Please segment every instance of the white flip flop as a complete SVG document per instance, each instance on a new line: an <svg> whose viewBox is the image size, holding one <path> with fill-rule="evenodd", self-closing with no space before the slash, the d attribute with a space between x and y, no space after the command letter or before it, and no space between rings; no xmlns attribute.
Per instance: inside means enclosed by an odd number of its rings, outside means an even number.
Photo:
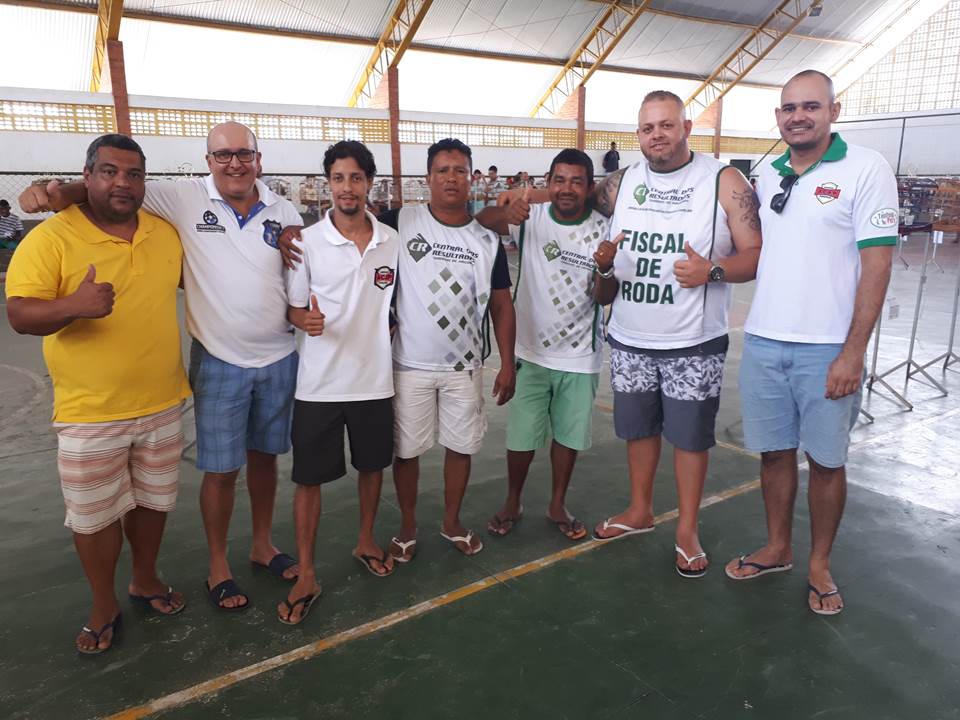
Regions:
<svg viewBox="0 0 960 720"><path fill-rule="evenodd" d="M441 528L440 533L441 537L453 544L459 551L465 555L470 556L478 554L484 547L481 540L478 547L474 549L472 545L472 541L474 534L472 530L468 531L465 536L449 536ZM465 543L471 551L465 551L456 544L461 542Z"/></svg>
<svg viewBox="0 0 960 720"><path fill-rule="evenodd" d="M701 570L697 570L685 569L675 564L676 572L682 577L692 579L703 577L709 568L705 567ZM698 553L692 556L688 556L684 550L680 546L675 544L675 550L684 560L688 564L688 568L691 563L699 559L708 557L705 552Z"/></svg>
<svg viewBox="0 0 960 720"><path fill-rule="evenodd" d="M596 534L596 529L592 533L592 539L601 542L610 541L619 538L631 535L649 533L655 529L655 525L643 528L636 528L617 523L610 522L611 518L607 518L603 523L603 530L613 529L622 530L620 534L608 537L602 537Z"/></svg>
<svg viewBox="0 0 960 720"><path fill-rule="evenodd" d="M396 555L391 552L390 554L393 558L395 562L404 563L411 562L415 556L415 552L412 552L408 558L407 555L407 551L411 548L416 548L417 543L417 539L415 538L405 542L400 541L396 536L391 539L391 545L395 545L401 549L402 555Z"/></svg>

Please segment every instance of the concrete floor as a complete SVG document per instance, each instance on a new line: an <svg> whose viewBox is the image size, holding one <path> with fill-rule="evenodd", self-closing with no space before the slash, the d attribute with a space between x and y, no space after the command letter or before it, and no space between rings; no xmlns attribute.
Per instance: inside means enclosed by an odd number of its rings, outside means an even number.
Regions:
<svg viewBox="0 0 960 720"><path fill-rule="evenodd" d="M877 420L854 429L848 506L833 560L847 608L838 618L819 618L806 610L805 567L809 529L802 489L796 516L795 570L747 583L733 583L723 576L722 563L763 543L765 533L756 459L743 452L736 378L743 333L733 330L718 428L707 485L712 504L701 512L701 537L714 565L702 581L683 580L672 571L673 510L676 506L670 457L663 457L654 502L662 520L655 533L555 556L573 547L541 518L548 495L548 467L543 456L536 460L525 497L526 517L514 533L500 540L483 535L487 548L475 558L463 558L434 532L441 514L440 453L433 450L422 463L420 555L386 581L371 577L350 556L357 525L355 483L347 478L327 490L318 546L325 594L304 625L291 629L276 622L274 608L287 586L252 569L246 559L250 533L247 500L239 493L230 549L237 579L250 594L254 607L239 616L216 613L204 598L205 548L196 499L200 477L188 459L183 464L180 508L171 516L161 556L164 577L187 595L188 609L173 619L142 615L122 601L126 621L115 648L99 658L77 658L72 640L87 614L88 590L62 519L62 502L56 477L55 438L48 427L50 397L37 339L19 337L0 323L0 484L4 500L0 505L0 584L8 589L0 598L0 718L37 718L135 717L157 710L162 718L579 718L610 717L697 718L960 718L960 476L959 374L932 371L954 394L945 398L924 382L909 382L910 413L876 392L865 403ZM590 525L623 508L628 494L624 446L613 435L608 381L603 378L595 416L595 445L579 462L568 506ZM505 494L504 408L491 408L486 449L476 457L463 518L480 531ZM923 362L944 352L958 263L957 245L945 246L927 284L916 356ZM890 292L900 303L900 318L885 322L879 364L880 371L905 359L919 272L898 265ZM284 457L276 523L276 544L292 551L290 457ZM384 543L397 528L398 513L389 476L377 528ZM731 323L741 327L751 289L738 287ZM273 670L255 666L245 680L235 672L286 653ZM916 238L905 250L911 264L923 254ZM121 598L127 579L126 550L117 582ZM215 686L170 696L212 679ZM890 383L903 390L903 370Z"/></svg>

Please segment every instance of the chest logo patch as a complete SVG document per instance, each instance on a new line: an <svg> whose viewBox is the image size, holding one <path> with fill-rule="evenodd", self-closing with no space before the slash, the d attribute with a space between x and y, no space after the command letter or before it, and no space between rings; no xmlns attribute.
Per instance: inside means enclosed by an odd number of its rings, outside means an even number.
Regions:
<svg viewBox="0 0 960 720"><path fill-rule="evenodd" d="M561 256L561 249L556 241L551 241L543 246L542 250L548 261L553 261L557 259Z"/></svg>
<svg viewBox="0 0 960 720"><path fill-rule="evenodd" d="M388 266L382 266L374 269L374 285L382 290L384 290L394 284L395 278L395 270Z"/></svg>
<svg viewBox="0 0 960 720"><path fill-rule="evenodd" d="M826 204L839 198L841 191L840 187L836 183L830 182L826 182L817 186L814 193L817 200L822 204Z"/></svg>
<svg viewBox="0 0 960 720"><path fill-rule="evenodd" d="M225 233L225 227L219 223L219 220L216 214L210 210L205 210L202 216L202 223L196 223L196 232L214 232Z"/></svg>
<svg viewBox="0 0 960 720"><path fill-rule="evenodd" d="M280 222L272 220L266 220L262 223L264 228L263 235L263 239L265 243L274 248L278 248L278 243L281 230L281 226Z"/></svg>
<svg viewBox="0 0 960 720"><path fill-rule="evenodd" d="M419 262L424 257L431 252L432 248L430 244L422 235L418 233L415 238L411 239L407 244L408 252L415 262Z"/></svg>
<svg viewBox="0 0 960 720"><path fill-rule="evenodd" d="M648 187L642 183L636 187L633 194L635 199L639 205L643 205L647 198L649 191Z"/></svg>

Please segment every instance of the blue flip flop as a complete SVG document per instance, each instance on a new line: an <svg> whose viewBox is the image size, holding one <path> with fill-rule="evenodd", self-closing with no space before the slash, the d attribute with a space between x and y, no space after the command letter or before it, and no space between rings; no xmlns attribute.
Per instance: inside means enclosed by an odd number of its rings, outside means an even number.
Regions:
<svg viewBox="0 0 960 720"><path fill-rule="evenodd" d="M288 619L284 619L278 614L277 619L282 623L286 625L293 626L298 625L304 621L309 613L313 603L321 596L322 589L318 589L316 593L307 594L299 598L292 603L286 598L282 599L288 610L288 618L292 615L295 609L299 605L303 605L303 609L300 618L297 622L292 622Z"/></svg>
<svg viewBox="0 0 960 720"><path fill-rule="evenodd" d="M279 552L272 558L268 564L251 561L251 563L254 567L266 570L276 577L289 582L293 582L297 580L297 575L288 578L284 576L284 572L291 567L295 566L297 562L293 557L283 552Z"/></svg>
<svg viewBox="0 0 960 720"><path fill-rule="evenodd" d="M159 600L164 601L173 608L172 598L173 592L173 587L169 586L165 594L149 595L136 595L132 593L128 595L131 603L142 607L159 615L165 616L179 614L185 607L185 602L170 612L163 612L152 605L152 601Z"/></svg>
<svg viewBox="0 0 960 720"><path fill-rule="evenodd" d="M808 584L808 595L811 593L815 594L820 602L820 609L815 608L811 605L810 607L811 611L819 615L836 615L843 611L843 605L836 609L830 610L823 608L823 600L828 597L839 595L839 589L830 590L823 592L819 591L816 587L809 583Z"/></svg>
<svg viewBox="0 0 960 720"><path fill-rule="evenodd" d="M729 569L725 568L725 574L731 579L737 581L754 579L766 574L789 571L793 567L792 563L766 565L759 563L746 560L747 555L741 555L738 560L737 568L738 570L744 567L754 567L758 572L744 576L737 576L731 573Z"/></svg>
<svg viewBox="0 0 960 720"><path fill-rule="evenodd" d="M211 588L206 580L205 585L210 603L217 609L224 612L240 612L248 609L251 604L249 598L232 577ZM220 604L224 599L236 596L242 596L248 601L241 605L234 607L227 607Z"/></svg>
<svg viewBox="0 0 960 720"><path fill-rule="evenodd" d="M102 627L99 631L95 631L85 626L82 628L82 632L91 636L95 641L94 649L86 650L77 647L78 652L85 655L95 655L103 653L112 648L117 638L121 620L121 613L118 612L116 616L109 622ZM111 644L106 648L99 648L100 637L108 630L112 630L113 634L111 640Z"/></svg>

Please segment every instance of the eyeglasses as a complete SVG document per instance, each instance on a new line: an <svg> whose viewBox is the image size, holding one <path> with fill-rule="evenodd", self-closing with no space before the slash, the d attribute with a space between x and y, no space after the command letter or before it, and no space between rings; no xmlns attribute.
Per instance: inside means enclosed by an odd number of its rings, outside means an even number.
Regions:
<svg viewBox="0 0 960 720"><path fill-rule="evenodd" d="M786 176L781 180L780 185L782 192L778 193L772 197L770 204L770 209L779 214L783 211L793 187L799 179L799 175L792 174Z"/></svg>
<svg viewBox="0 0 960 720"><path fill-rule="evenodd" d="M236 151L230 150L219 150L208 153L208 155L213 157L216 162L220 164L229 164L235 155L237 160L242 163L249 163L255 159L257 151L249 149L241 149Z"/></svg>

